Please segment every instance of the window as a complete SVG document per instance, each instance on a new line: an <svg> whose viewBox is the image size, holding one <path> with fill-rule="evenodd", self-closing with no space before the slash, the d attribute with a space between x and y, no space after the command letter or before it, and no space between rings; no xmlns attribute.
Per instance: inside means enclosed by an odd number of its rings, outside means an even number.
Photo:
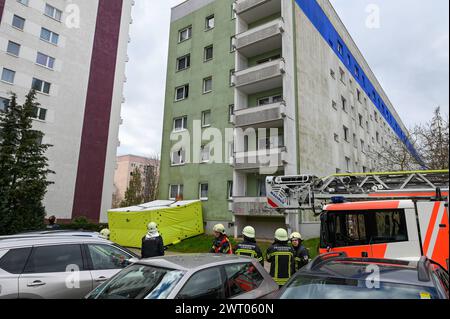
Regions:
<svg viewBox="0 0 450 319"><path fill-rule="evenodd" d="M229 122L231 123L233 122L234 110L234 104L230 105L229 106Z"/></svg>
<svg viewBox="0 0 450 319"><path fill-rule="evenodd" d="M220 267L215 267L200 271L196 273L190 278L186 284L182 289L176 298L179 299L203 299L201 300L210 299L225 299L225 285L223 281L221 272Z"/></svg>
<svg viewBox="0 0 450 319"><path fill-rule="evenodd" d="M270 104L279 103L283 101L283 96L281 95L275 95L273 96L265 97L257 100L257 106L269 105Z"/></svg>
<svg viewBox="0 0 450 319"><path fill-rule="evenodd" d="M232 86L234 85L234 77L235 71L233 68L231 71L230 69L229 78L229 85Z"/></svg>
<svg viewBox="0 0 450 319"><path fill-rule="evenodd" d="M376 132L376 139L377 143L380 143L380 136L379 132Z"/></svg>
<svg viewBox="0 0 450 319"><path fill-rule="evenodd" d="M179 42L182 42L187 40L191 38L192 36L192 26L190 26L180 30L179 33Z"/></svg>
<svg viewBox="0 0 450 319"><path fill-rule="evenodd" d="M176 88L175 101L180 101L188 98L189 94L189 85L185 85Z"/></svg>
<svg viewBox="0 0 450 319"><path fill-rule="evenodd" d="M233 181L228 181L227 184L227 198L228 200L232 200L233 198Z"/></svg>
<svg viewBox="0 0 450 319"><path fill-rule="evenodd" d="M202 112L202 127L207 127L211 126L211 111L207 110L209 111L206 111Z"/></svg>
<svg viewBox="0 0 450 319"><path fill-rule="evenodd" d="M21 45L11 41L9 41L8 44L7 49L7 53L8 53L15 56L19 56Z"/></svg>
<svg viewBox="0 0 450 319"><path fill-rule="evenodd" d="M207 183L203 183L199 185L199 198L202 200L208 200L208 185Z"/></svg>
<svg viewBox="0 0 450 319"><path fill-rule="evenodd" d="M236 12L234 8L234 5L231 5L231 17L232 21L234 19L236 19Z"/></svg>
<svg viewBox="0 0 450 319"><path fill-rule="evenodd" d="M345 126L343 126L344 138L344 140L348 142L349 140L349 129Z"/></svg>
<svg viewBox="0 0 450 319"><path fill-rule="evenodd" d="M16 72L5 68L3 68L1 80L5 82L7 82L13 84L14 82Z"/></svg>
<svg viewBox="0 0 450 319"><path fill-rule="evenodd" d="M29 2L29 0L18 0L16 1L26 6L28 6Z"/></svg>
<svg viewBox="0 0 450 319"><path fill-rule="evenodd" d="M40 52L37 53L36 63L45 67L52 69L54 68L55 59L51 57Z"/></svg>
<svg viewBox="0 0 450 319"><path fill-rule="evenodd" d="M209 61L213 59L214 52L213 54L214 49L213 51L213 45L211 45L204 48L204 59L205 63L207 61Z"/></svg>
<svg viewBox="0 0 450 319"><path fill-rule="evenodd" d="M335 133L334 136L334 140L339 143L339 135Z"/></svg>
<svg viewBox="0 0 450 319"><path fill-rule="evenodd" d="M183 196L183 185L170 185L169 190L169 199L171 200L175 200L178 198Z"/></svg>
<svg viewBox="0 0 450 319"><path fill-rule="evenodd" d="M45 15L58 21L61 21L62 15L62 11L48 4L46 4L45 11Z"/></svg>
<svg viewBox="0 0 450 319"><path fill-rule="evenodd" d="M9 104L9 99L8 99L1 97L0 98L0 112L5 112Z"/></svg>
<svg viewBox="0 0 450 319"><path fill-rule="evenodd" d="M210 15L212 16L208 16L205 20L205 30L210 30L214 28L215 26L215 20L214 15Z"/></svg>
<svg viewBox="0 0 450 319"><path fill-rule="evenodd" d="M203 94L212 92L213 86L213 82L212 77L208 77L208 78L203 79Z"/></svg>
<svg viewBox="0 0 450 319"><path fill-rule="evenodd" d="M31 252L31 248L20 248L18 249L12 249L7 252L0 260L0 268L8 273L17 275L22 274L26 262Z"/></svg>
<svg viewBox="0 0 450 319"><path fill-rule="evenodd" d="M332 107L336 110L337 110L337 104L333 99L332 103Z"/></svg>
<svg viewBox="0 0 450 319"><path fill-rule="evenodd" d="M362 127L363 127L363 117L360 113L358 116L359 120L359 126Z"/></svg>
<svg viewBox="0 0 450 319"><path fill-rule="evenodd" d="M262 64L277 60L281 58L281 55L279 54L275 54L277 55L274 55L270 57L262 59L257 61L256 64Z"/></svg>
<svg viewBox="0 0 450 319"><path fill-rule="evenodd" d="M330 70L330 75L334 80L335 78L335 71L331 69Z"/></svg>
<svg viewBox="0 0 450 319"><path fill-rule="evenodd" d="M352 172L351 171L351 159L349 157L345 157L346 167L347 174L348 173Z"/></svg>
<svg viewBox="0 0 450 319"><path fill-rule="evenodd" d="M358 146L357 138L356 134L353 134L353 145L356 149Z"/></svg>
<svg viewBox="0 0 450 319"><path fill-rule="evenodd" d="M67 271L67 267L73 265L78 266L80 270L84 270L80 245L60 245L58 246L54 246L36 247L34 248L25 268L24 273L62 273Z"/></svg>
<svg viewBox="0 0 450 319"><path fill-rule="evenodd" d="M204 163L208 163L210 160L210 146L208 145L205 145L201 146L201 162Z"/></svg>
<svg viewBox="0 0 450 319"><path fill-rule="evenodd" d="M340 81L345 84L345 71L341 68L339 68L340 76Z"/></svg>
<svg viewBox="0 0 450 319"><path fill-rule="evenodd" d="M361 148L361 150L364 154L365 150L365 144L364 140L360 140Z"/></svg>
<svg viewBox="0 0 450 319"><path fill-rule="evenodd" d="M174 120L173 131L176 132L182 131L187 129L187 116L183 116L185 117L175 118Z"/></svg>
<svg viewBox="0 0 450 319"><path fill-rule="evenodd" d="M357 67L356 65L354 70L356 78L359 78L360 72L359 67L358 69L358 65Z"/></svg>
<svg viewBox="0 0 450 319"><path fill-rule="evenodd" d="M341 95L342 108L346 113L347 111L347 100L342 96Z"/></svg>
<svg viewBox="0 0 450 319"><path fill-rule="evenodd" d="M340 55L343 55L343 46L341 42L339 41L337 41L337 49Z"/></svg>
<svg viewBox="0 0 450 319"><path fill-rule="evenodd" d="M360 90L358 88L357 91L357 98L358 102L360 102L361 104L362 100L362 94Z"/></svg>
<svg viewBox="0 0 450 319"><path fill-rule="evenodd" d="M177 71L185 70L186 69L190 67L190 54L186 55L177 59Z"/></svg>
<svg viewBox="0 0 450 319"><path fill-rule="evenodd" d="M59 35L45 28L42 28L41 30L41 34L40 36L41 40L57 45L59 41Z"/></svg>
<svg viewBox="0 0 450 319"><path fill-rule="evenodd" d="M238 296L242 294L247 293L256 289L261 285L264 280L263 277L252 263L247 263L243 264L233 264L224 266L227 277L227 282L226 287L228 287L228 290L226 298L232 298Z"/></svg>
<svg viewBox="0 0 450 319"><path fill-rule="evenodd" d="M185 158L186 154L185 150L181 149L172 153L172 157L171 159L172 163L170 164L175 165L181 165L185 164Z"/></svg>
<svg viewBox="0 0 450 319"><path fill-rule="evenodd" d="M49 94L50 92L51 84L42 80L35 78L33 78L32 83L32 89L42 93Z"/></svg>
<svg viewBox="0 0 450 319"><path fill-rule="evenodd" d="M37 119L44 121L46 120L46 118L47 110L43 108L38 107L34 107L33 111L32 118Z"/></svg>
<svg viewBox="0 0 450 319"><path fill-rule="evenodd" d="M124 268L129 265L128 261L132 256L127 254L115 247L108 245L93 244L89 244L88 247L89 254L91 258L92 264L94 270L99 270L120 269Z"/></svg>
<svg viewBox="0 0 450 319"><path fill-rule="evenodd" d="M18 29L23 30L24 28L25 23L25 19L14 14L12 22L12 26Z"/></svg>

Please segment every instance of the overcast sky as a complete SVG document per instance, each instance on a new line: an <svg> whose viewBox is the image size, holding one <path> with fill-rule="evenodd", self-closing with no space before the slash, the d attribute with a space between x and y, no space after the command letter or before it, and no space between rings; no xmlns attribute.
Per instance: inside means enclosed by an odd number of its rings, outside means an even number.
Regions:
<svg viewBox="0 0 450 319"><path fill-rule="evenodd" d="M434 108L439 105L448 115L449 101L449 0L330 0L365 57L403 121L408 127L430 119ZM184 0L136 0L133 12L133 23L130 30L132 40L128 48L130 61L127 65L127 81L124 94L127 100L122 109L123 124L120 131L121 146L118 151L118 155L129 154L148 156L160 153L161 142L170 17L170 8ZM365 23L369 15L366 11L370 5L376 5L380 11L380 28L368 28Z"/></svg>

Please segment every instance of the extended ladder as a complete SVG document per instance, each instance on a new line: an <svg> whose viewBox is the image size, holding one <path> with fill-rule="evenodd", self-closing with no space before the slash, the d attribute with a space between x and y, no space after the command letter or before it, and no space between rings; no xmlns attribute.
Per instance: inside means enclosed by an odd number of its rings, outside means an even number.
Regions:
<svg viewBox="0 0 450 319"><path fill-rule="evenodd" d="M266 181L268 203L272 208L281 209L316 209L334 197L343 196L347 199L354 200L399 199L436 200L448 198L449 176L449 170L440 171L418 171L375 173L347 174L338 174L323 178L309 175L268 177Z"/></svg>

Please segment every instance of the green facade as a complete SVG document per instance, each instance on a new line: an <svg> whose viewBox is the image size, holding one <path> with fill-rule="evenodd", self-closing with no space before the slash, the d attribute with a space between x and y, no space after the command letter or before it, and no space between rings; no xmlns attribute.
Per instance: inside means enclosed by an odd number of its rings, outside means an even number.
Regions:
<svg viewBox="0 0 450 319"><path fill-rule="evenodd" d="M234 104L234 89L230 85L230 70L234 70L235 56L231 49L231 38L235 33L235 20L232 14L232 0L215 1L180 19L171 23L165 101L161 158L160 199L168 199L170 185L183 184L183 200L199 199L199 183L208 183L209 190L208 194L209 200L203 202L204 221L232 221L232 214L229 210L228 183L233 180L233 170L229 163L217 164L208 164L188 163L181 166L171 166L171 147L175 144L170 138L174 126L173 122L175 118L187 116L187 130L192 133L193 129L193 121L201 121L203 111L211 110L211 127L220 129L223 135L225 128L233 128L229 120L229 106ZM189 97L183 101L175 102L175 88L189 83ZM177 58L190 54L190 67L182 71L176 71ZM192 37L188 40L178 43L179 30L192 25ZM213 88L211 93L203 94L203 78L213 77ZM214 49L214 56L212 60L204 63L204 48L211 45ZM205 20L212 15L215 19L215 27L205 32ZM193 152L200 153L200 149L194 149L191 141L191 163ZM226 154L224 144L223 154Z"/></svg>

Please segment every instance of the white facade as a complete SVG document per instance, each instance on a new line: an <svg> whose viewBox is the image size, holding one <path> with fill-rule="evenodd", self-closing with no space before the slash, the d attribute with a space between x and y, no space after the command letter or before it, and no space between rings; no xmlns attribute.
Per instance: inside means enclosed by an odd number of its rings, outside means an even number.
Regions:
<svg viewBox="0 0 450 319"><path fill-rule="evenodd" d="M0 27L0 74L4 68L15 71L14 83L0 82L0 97L8 98L10 92L16 93L21 103L32 86L32 79L36 78L51 83L50 93L37 93L37 100L46 111L45 120L34 119L34 127L45 134L43 142L53 145L46 154L49 159L50 169L57 173L49 178L56 183L50 186L44 202L48 214L56 216L61 219L71 219L77 178L83 129L85 122L85 110L88 91L98 14L99 0L74 0L69 3L64 0L54 0L50 1L34 0L23 1L27 6L15 0L6 0ZM100 216L101 221L106 221L106 211L110 208L113 189L113 181L120 116L127 49L131 19L132 0L124 0L121 15L121 22L111 110L106 161L104 171L99 173L104 175L101 211L89 213ZM36 61L38 51L55 59L53 69L39 65ZM45 42L41 37L42 27L59 35L57 43ZM61 22L45 14L47 3L62 12ZM7 52L9 40L20 45L20 53L16 56ZM12 25L14 15L19 16L25 20L23 31Z"/></svg>

